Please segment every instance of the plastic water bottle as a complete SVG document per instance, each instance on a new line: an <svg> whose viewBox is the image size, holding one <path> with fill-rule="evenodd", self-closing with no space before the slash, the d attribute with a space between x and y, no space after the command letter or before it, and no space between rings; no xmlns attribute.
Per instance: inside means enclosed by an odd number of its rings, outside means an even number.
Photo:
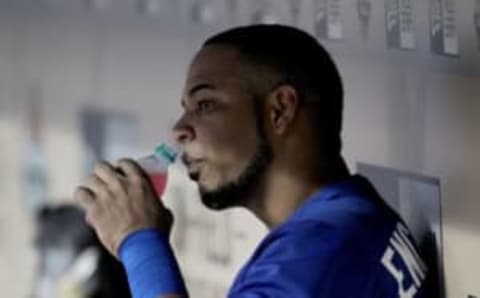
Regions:
<svg viewBox="0 0 480 298"><path fill-rule="evenodd" d="M161 197L165 189L167 182L168 173L168 169L169 165L173 163L176 159L178 155L177 151L169 145L163 143L156 147L154 153L137 159L137 162L148 175L155 190L158 196Z"/></svg>

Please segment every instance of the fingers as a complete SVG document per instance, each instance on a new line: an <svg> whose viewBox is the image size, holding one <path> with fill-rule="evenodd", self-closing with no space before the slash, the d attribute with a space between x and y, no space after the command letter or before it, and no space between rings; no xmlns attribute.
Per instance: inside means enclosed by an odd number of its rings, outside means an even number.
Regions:
<svg viewBox="0 0 480 298"><path fill-rule="evenodd" d="M122 170L125 174L125 175L132 183L136 185L140 185L146 178L145 172L143 170L134 160L130 159L121 159L118 164L121 171Z"/></svg>
<svg viewBox="0 0 480 298"><path fill-rule="evenodd" d="M74 196L75 200L85 209L88 209L94 202L94 193L89 189L83 186L79 186L75 191Z"/></svg>
<svg viewBox="0 0 480 298"><path fill-rule="evenodd" d="M86 212L85 217L85 221L86 221L88 225L92 226L92 217L91 213L97 208L94 196L95 196L93 192L89 189L83 186L81 186L76 189L74 194L74 198Z"/></svg>
<svg viewBox="0 0 480 298"><path fill-rule="evenodd" d="M113 193L119 193L126 190L121 182L122 176L110 163L103 161L97 164L94 169L94 173L104 182Z"/></svg>
<svg viewBox="0 0 480 298"><path fill-rule="evenodd" d="M74 195L75 199L86 212L86 219L89 225L94 228L101 242L110 252L115 253L120 243L119 239L123 239L132 231L147 227L154 227L166 232L170 231L173 220L172 213L164 207L158 198L147 175L133 160L126 159L119 161L118 167L113 167L110 163L104 162L97 164L92 174L86 183L77 188Z"/></svg>
<svg viewBox="0 0 480 298"><path fill-rule="evenodd" d="M95 174L93 174L88 177L87 182L86 182L84 187L90 190L94 195L95 196L101 198L106 196L109 192L107 184Z"/></svg>
<svg viewBox="0 0 480 298"><path fill-rule="evenodd" d="M159 200L152 181L148 175L144 170L144 169L139 166L137 162L131 159L121 159L118 164L119 166L119 170L125 173L125 177L129 180L129 184L131 184L135 189L150 193L154 197L155 197L158 204Z"/></svg>

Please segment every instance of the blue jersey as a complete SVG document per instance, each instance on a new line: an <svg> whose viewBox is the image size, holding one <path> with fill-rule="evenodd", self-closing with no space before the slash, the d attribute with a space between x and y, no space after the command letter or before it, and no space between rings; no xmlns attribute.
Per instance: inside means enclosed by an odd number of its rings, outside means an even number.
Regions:
<svg viewBox="0 0 480 298"><path fill-rule="evenodd" d="M229 298L285 297L292 298L314 297L331 298L387 298L391 297L408 298L428 297L425 284L427 269L418 253L408 229L398 215L385 204L367 180L359 176L353 176L344 181L328 186L308 200L284 223L269 233L257 248L251 258L238 275L229 292Z"/></svg>

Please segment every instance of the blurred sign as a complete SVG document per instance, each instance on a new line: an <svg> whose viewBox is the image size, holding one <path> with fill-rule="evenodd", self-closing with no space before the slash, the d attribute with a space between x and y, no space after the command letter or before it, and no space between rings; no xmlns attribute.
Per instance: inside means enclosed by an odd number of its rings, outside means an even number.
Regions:
<svg viewBox="0 0 480 298"><path fill-rule="evenodd" d="M371 16L372 6L371 0L357 0L357 11L359 19L360 28L360 32L363 40L366 40L368 37L369 29L369 25Z"/></svg>
<svg viewBox="0 0 480 298"><path fill-rule="evenodd" d="M252 6L251 23L255 24L259 23L268 24L278 23L279 19L278 15L275 12L274 2L266 0L257 0L252 2Z"/></svg>
<svg viewBox="0 0 480 298"><path fill-rule="evenodd" d="M480 0L476 0L475 4L474 21L475 30L477 37L477 45L479 52L480 50Z"/></svg>
<svg viewBox="0 0 480 298"><path fill-rule="evenodd" d="M403 49L415 49L415 22L413 0L385 0L386 30L387 46L390 48Z"/></svg>
<svg viewBox="0 0 480 298"><path fill-rule="evenodd" d="M217 8L212 0L192 0L190 11L190 17L193 24L211 24L218 20L218 15Z"/></svg>
<svg viewBox="0 0 480 298"><path fill-rule="evenodd" d="M300 22L300 15L303 1L301 0L289 0L288 5L289 3L289 7L292 23L293 26L298 25Z"/></svg>
<svg viewBox="0 0 480 298"><path fill-rule="evenodd" d="M456 18L455 0L430 0L430 39L431 51L437 54L455 56L459 55L459 45Z"/></svg>
<svg viewBox="0 0 480 298"><path fill-rule="evenodd" d="M315 33L317 37L324 39L339 40L343 38L343 31L341 9L341 0L317 0L314 2L315 8L314 10L315 16L314 20L315 24Z"/></svg>

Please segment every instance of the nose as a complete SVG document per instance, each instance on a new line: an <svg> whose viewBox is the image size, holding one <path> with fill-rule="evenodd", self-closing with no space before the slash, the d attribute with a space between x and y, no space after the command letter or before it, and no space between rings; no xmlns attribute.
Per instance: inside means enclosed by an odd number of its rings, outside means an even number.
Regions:
<svg viewBox="0 0 480 298"><path fill-rule="evenodd" d="M185 145L185 143L190 142L193 140L195 135L193 127L187 122L186 117L186 113L179 118L175 124L172 129L172 136L175 142L179 145Z"/></svg>

